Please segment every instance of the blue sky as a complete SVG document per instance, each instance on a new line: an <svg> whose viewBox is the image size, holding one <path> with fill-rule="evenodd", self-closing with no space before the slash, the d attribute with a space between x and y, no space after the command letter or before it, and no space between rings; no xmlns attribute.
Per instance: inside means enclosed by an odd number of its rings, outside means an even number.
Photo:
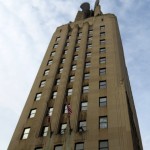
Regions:
<svg viewBox="0 0 150 150"><path fill-rule="evenodd" d="M1 96L0 101L0 150L6 150L7 148L13 133L26 100L31 88L39 67L47 48L52 35L55 31L56 27L74 20L76 14L79 9L81 3L86 1L80 0L27 0L0 0L0 77L1 88L0 93ZM149 39L150 31L150 12L149 14L150 6L150 0L118 0L114 1L104 0L101 3L103 13L114 13L118 18L119 25L123 42L124 51L130 80L135 103L143 142L144 150L149 150L150 144L150 108L149 110L150 102L149 98L150 92L150 82L149 78L150 70L150 37ZM86 0L91 3L92 7L94 6L94 0Z"/></svg>

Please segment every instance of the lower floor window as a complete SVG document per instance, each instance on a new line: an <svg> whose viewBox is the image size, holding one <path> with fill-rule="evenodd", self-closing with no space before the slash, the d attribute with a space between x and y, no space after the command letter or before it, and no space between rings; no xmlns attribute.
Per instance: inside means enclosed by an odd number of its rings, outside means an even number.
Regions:
<svg viewBox="0 0 150 150"><path fill-rule="evenodd" d="M109 150L108 140L100 140L99 143L99 150Z"/></svg>

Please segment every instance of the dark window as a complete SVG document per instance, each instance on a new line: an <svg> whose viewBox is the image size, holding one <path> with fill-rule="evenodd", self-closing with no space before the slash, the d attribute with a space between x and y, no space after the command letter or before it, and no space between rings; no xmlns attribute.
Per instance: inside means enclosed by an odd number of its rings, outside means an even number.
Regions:
<svg viewBox="0 0 150 150"><path fill-rule="evenodd" d="M42 147L39 147L35 148L35 150L43 150L43 148Z"/></svg>
<svg viewBox="0 0 150 150"><path fill-rule="evenodd" d="M55 145L54 148L54 150L63 150L63 146L61 145Z"/></svg>
<svg viewBox="0 0 150 150"><path fill-rule="evenodd" d="M85 73L84 76L84 80L91 78L90 77L90 73Z"/></svg>
<svg viewBox="0 0 150 150"><path fill-rule="evenodd" d="M64 57L61 61L62 65L63 64L65 63L65 59Z"/></svg>
<svg viewBox="0 0 150 150"><path fill-rule="evenodd" d="M31 128L25 128L23 132L21 140L22 139L27 139L29 135L30 131Z"/></svg>
<svg viewBox="0 0 150 150"><path fill-rule="evenodd" d="M51 56L54 56L55 54L55 52L53 52L52 51Z"/></svg>
<svg viewBox="0 0 150 150"><path fill-rule="evenodd" d="M82 35L81 31L78 35L79 37L82 36Z"/></svg>
<svg viewBox="0 0 150 150"><path fill-rule="evenodd" d="M54 44L54 47L52 48L57 48L58 46L58 44Z"/></svg>
<svg viewBox="0 0 150 150"><path fill-rule="evenodd" d="M103 40L100 40L100 44L105 44L106 43L105 39L101 39Z"/></svg>
<svg viewBox="0 0 150 150"><path fill-rule="evenodd" d="M44 73L45 76L49 74L49 69L47 70L45 70Z"/></svg>
<svg viewBox="0 0 150 150"><path fill-rule="evenodd" d="M76 65L72 65L72 70L76 70Z"/></svg>
<svg viewBox="0 0 150 150"><path fill-rule="evenodd" d="M34 118L36 113L36 110L38 109L33 109L30 111L29 118Z"/></svg>
<svg viewBox="0 0 150 150"><path fill-rule="evenodd" d="M86 55L87 58L90 58L91 56L91 52L87 52Z"/></svg>
<svg viewBox="0 0 150 150"><path fill-rule="evenodd" d="M89 91L89 86L87 85L88 86L83 86L83 93L88 93Z"/></svg>
<svg viewBox="0 0 150 150"><path fill-rule="evenodd" d="M99 150L109 150L108 140L100 140L99 143Z"/></svg>
<svg viewBox="0 0 150 150"><path fill-rule="evenodd" d="M92 65L91 64L90 62L86 62L85 65L86 68L88 68Z"/></svg>
<svg viewBox="0 0 150 150"><path fill-rule="evenodd" d="M99 75L105 75L106 73L106 68L101 68L99 71Z"/></svg>
<svg viewBox="0 0 150 150"><path fill-rule="evenodd" d="M35 101L37 101L41 99L41 97L42 93L37 93L35 99Z"/></svg>
<svg viewBox="0 0 150 150"><path fill-rule="evenodd" d="M52 116L53 111L53 107L50 107L48 110L48 116Z"/></svg>
<svg viewBox="0 0 150 150"><path fill-rule="evenodd" d="M100 32L100 36L103 37L101 36L105 36L105 32Z"/></svg>
<svg viewBox="0 0 150 150"><path fill-rule="evenodd" d="M70 89L67 90L67 96L71 96L73 91L74 90L70 88Z"/></svg>
<svg viewBox="0 0 150 150"><path fill-rule="evenodd" d="M66 46L69 46L69 42L68 43L67 41Z"/></svg>
<svg viewBox="0 0 150 150"><path fill-rule="evenodd" d="M81 111L87 110L88 104L88 102L81 102Z"/></svg>
<svg viewBox="0 0 150 150"><path fill-rule="evenodd" d="M101 53L105 53L106 51L106 49L104 48L100 48L99 51Z"/></svg>
<svg viewBox="0 0 150 150"><path fill-rule="evenodd" d="M67 127L67 123L62 123L64 124L61 124L60 130L60 134L64 134Z"/></svg>
<svg viewBox="0 0 150 150"><path fill-rule="evenodd" d="M63 68L60 68L59 71L60 75L63 71Z"/></svg>
<svg viewBox="0 0 150 150"><path fill-rule="evenodd" d="M89 30L89 34L93 34L93 30Z"/></svg>
<svg viewBox="0 0 150 150"><path fill-rule="evenodd" d="M101 57L99 60L99 63L102 64L106 63L106 58L105 57Z"/></svg>
<svg viewBox="0 0 150 150"><path fill-rule="evenodd" d="M88 44L88 46L87 46L89 49L92 48L92 44Z"/></svg>
<svg viewBox="0 0 150 150"><path fill-rule="evenodd" d="M86 121L80 121L79 124L79 132L87 131L86 130Z"/></svg>
<svg viewBox="0 0 150 150"><path fill-rule="evenodd" d="M75 146L75 150L84 150L84 143L83 142L81 143L76 143Z"/></svg>
<svg viewBox="0 0 150 150"><path fill-rule="evenodd" d="M56 79L56 85L59 85L60 83L60 78L58 79Z"/></svg>
<svg viewBox="0 0 150 150"><path fill-rule="evenodd" d="M73 60L77 60L78 59L78 55L75 55L73 59Z"/></svg>
<svg viewBox="0 0 150 150"><path fill-rule="evenodd" d="M60 37L57 37L56 40L57 42L60 41Z"/></svg>
<svg viewBox="0 0 150 150"><path fill-rule="evenodd" d="M47 136L49 127L48 126L44 126L46 127L43 127L42 134L42 136Z"/></svg>
<svg viewBox="0 0 150 150"><path fill-rule="evenodd" d="M100 126L98 126L102 129L109 127L108 126L108 121L107 116L101 116L103 117L99 117L99 122Z"/></svg>
<svg viewBox="0 0 150 150"><path fill-rule="evenodd" d="M40 87L44 87L46 83L45 79L44 81L41 81L40 86Z"/></svg>
<svg viewBox="0 0 150 150"><path fill-rule="evenodd" d="M57 91L54 91L52 94L52 99L56 99L57 95Z"/></svg>
<svg viewBox="0 0 150 150"><path fill-rule="evenodd" d="M99 84L99 88L102 89L106 88L106 81L100 81Z"/></svg>
<svg viewBox="0 0 150 150"><path fill-rule="evenodd" d="M100 107L104 107L107 106L107 97L99 97L99 105Z"/></svg>
<svg viewBox="0 0 150 150"><path fill-rule="evenodd" d="M69 81L70 82L74 82L75 76L70 76Z"/></svg>
<svg viewBox="0 0 150 150"><path fill-rule="evenodd" d="M52 60L49 60L47 64L47 65L51 65L52 64Z"/></svg>
<svg viewBox="0 0 150 150"><path fill-rule="evenodd" d="M103 31L101 30L105 30L105 26L103 25L104 26L100 26L100 30Z"/></svg>
<svg viewBox="0 0 150 150"><path fill-rule="evenodd" d="M79 47L77 47L76 46L75 51L79 51Z"/></svg>

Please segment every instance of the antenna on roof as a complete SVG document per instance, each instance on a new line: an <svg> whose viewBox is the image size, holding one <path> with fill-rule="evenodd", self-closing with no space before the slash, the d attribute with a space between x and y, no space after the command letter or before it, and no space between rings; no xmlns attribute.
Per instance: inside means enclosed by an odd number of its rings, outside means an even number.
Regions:
<svg viewBox="0 0 150 150"><path fill-rule="evenodd" d="M81 8L83 12L86 12L90 10L90 4L86 2L84 3L79 7Z"/></svg>
<svg viewBox="0 0 150 150"><path fill-rule="evenodd" d="M96 0L95 3L95 7L93 8L96 8L96 6L99 6L100 0Z"/></svg>

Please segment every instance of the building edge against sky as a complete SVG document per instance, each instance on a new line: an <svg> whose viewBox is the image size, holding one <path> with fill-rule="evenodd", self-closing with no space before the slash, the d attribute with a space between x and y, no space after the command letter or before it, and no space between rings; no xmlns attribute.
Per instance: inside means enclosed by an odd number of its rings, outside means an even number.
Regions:
<svg viewBox="0 0 150 150"><path fill-rule="evenodd" d="M90 150L104 149L115 150L143 150L136 113L125 62L119 29L116 17L112 14L102 14L100 6L98 0L97 0L95 4L94 10L90 10L90 6L87 2L81 5L82 11L78 11L74 22L58 27L54 33L44 58L41 65L30 93L16 128L9 146L7 150L44 150L48 149L52 150L71 149L79 150L83 149ZM70 105L72 113L68 119L68 106Z"/></svg>

